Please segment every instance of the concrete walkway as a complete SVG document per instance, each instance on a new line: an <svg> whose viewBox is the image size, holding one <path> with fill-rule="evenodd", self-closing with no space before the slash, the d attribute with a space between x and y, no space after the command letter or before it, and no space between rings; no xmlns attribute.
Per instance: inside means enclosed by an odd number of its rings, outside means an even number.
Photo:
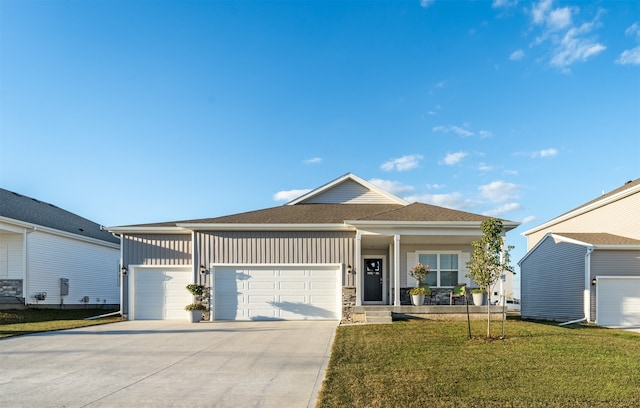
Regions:
<svg viewBox="0 0 640 408"><path fill-rule="evenodd" d="M321 386L338 321L290 322L203 322L195 324L160 321L129 321L80 329L37 334L0 340L0 406L5 407L252 407L314 407Z"/></svg>

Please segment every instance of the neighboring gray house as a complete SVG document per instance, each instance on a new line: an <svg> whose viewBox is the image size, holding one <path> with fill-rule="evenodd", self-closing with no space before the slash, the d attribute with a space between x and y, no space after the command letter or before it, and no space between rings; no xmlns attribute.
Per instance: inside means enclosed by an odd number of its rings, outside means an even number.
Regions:
<svg viewBox="0 0 640 408"><path fill-rule="evenodd" d="M586 321L609 327L640 327L640 179L635 179L616 189L524 233L528 240L528 251L519 263L521 272L521 314L523 318L556 320L561 321Z"/></svg>
<svg viewBox="0 0 640 408"><path fill-rule="evenodd" d="M114 227L108 229L122 236L122 261L126 269L127 287L124 292L123 309L130 319L185 319L187 314L182 308L193 300L185 288L188 283L201 282L210 285L213 300L211 319L230 320L289 319L341 319L343 286L355 289L355 305L400 305L405 301L407 288L417 284L407 273L418 261L432 266L427 281L434 289L448 291L458 283L473 284L466 277L465 261L470 260L471 242L482 236L480 224L489 217L420 203L409 203L352 174L347 174L282 206L209 219ZM504 221L505 232L517 227L518 223Z"/></svg>
<svg viewBox="0 0 640 408"><path fill-rule="evenodd" d="M119 268L120 240L104 229L100 225L50 204L0 188L0 305L7 308L25 305L44 307L112 307L120 304Z"/></svg>

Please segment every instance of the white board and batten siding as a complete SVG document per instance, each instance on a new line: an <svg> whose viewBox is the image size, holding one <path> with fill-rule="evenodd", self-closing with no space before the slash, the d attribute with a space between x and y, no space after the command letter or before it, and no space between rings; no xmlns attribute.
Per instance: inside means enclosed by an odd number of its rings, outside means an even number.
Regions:
<svg viewBox="0 0 640 408"><path fill-rule="evenodd" d="M147 266L141 265L133 266L129 265L129 311L128 320L187 320L187 312L184 307L193 302L193 296L185 287L194 282L193 266Z"/></svg>
<svg viewBox="0 0 640 408"><path fill-rule="evenodd" d="M325 264L299 265L283 264L281 265L212 265L212 290L214 301L214 312L211 316L217 320L339 320L341 315L341 284L342 264Z"/></svg>
<svg viewBox="0 0 640 408"><path fill-rule="evenodd" d="M27 235L27 263L29 272L24 295L28 304L48 304L80 306L85 304L82 300L87 296L90 304L120 304L119 275L119 250L116 245L105 245L39 231L35 231ZM65 278L69 280L69 292L67 296L60 296L60 278ZM42 301L34 299L34 294L47 292L46 300Z"/></svg>

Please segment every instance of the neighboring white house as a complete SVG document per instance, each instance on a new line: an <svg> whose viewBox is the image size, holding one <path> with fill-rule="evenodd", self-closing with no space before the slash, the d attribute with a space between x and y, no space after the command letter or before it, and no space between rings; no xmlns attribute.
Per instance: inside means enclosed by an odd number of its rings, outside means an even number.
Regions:
<svg viewBox="0 0 640 408"><path fill-rule="evenodd" d="M616 189L524 233L528 241L528 251L519 263L521 272L521 314L523 318L565 321L587 321L609 327L640 327L640 179L635 179Z"/></svg>
<svg viewBox="0 0 640 408"><path fill-rule="evenodd" d="M10 308L22 305L69 308L82 307L92 307L113 308L119 305L120 297L119 254L120 240L104 229L98 224L50 204L0 188L0 306Z"/></svg>

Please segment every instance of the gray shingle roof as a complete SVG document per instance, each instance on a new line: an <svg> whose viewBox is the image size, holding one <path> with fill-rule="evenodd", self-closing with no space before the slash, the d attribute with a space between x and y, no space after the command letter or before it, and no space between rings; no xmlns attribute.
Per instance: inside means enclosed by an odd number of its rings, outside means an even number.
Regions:
<svg viewBox="0 0 640 408"><path fill-rule="evenodd" d="M340 224L346 221L398 221L419 222L423 221L440 222L481 222L489 218L485 216L422 203L414 203L406 206L398 204L305 204L287 205L219 217L149 224L131 225L125 227L171 227L177 224L294 224Z"/></svg>
<svg viewBox="0 0 640 408"><path fill-rule="evenodd" d="M630 238L607 233L559 233L554 234L589 244L596 245L636 245L640 246L640 240Z"/></svg>
<svg viewBox="0 0 640 408"><path fill-rule="evenodd" d="M101 225L60 208L54 205L7 190L0 188L0 216L15 220L50 228L82 236L96 239L112 243L119 244L120 240L107 231L101 229Z"/></svg>

